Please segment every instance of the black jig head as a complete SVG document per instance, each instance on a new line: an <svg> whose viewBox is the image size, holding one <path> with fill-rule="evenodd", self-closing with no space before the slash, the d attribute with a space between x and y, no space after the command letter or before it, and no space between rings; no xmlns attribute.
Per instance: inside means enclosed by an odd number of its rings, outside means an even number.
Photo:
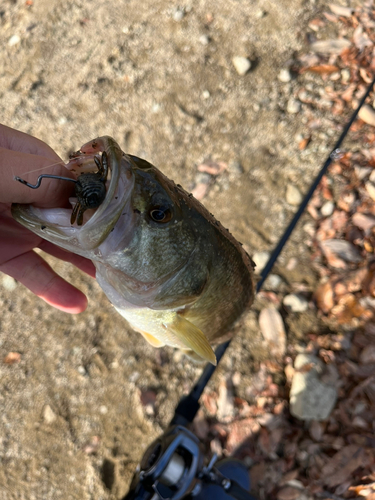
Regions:
<svg viewBox="0 0 375 500"><path fill-rule="evenodd" d="M75 193L78 201L73 209L70 222L73 225L76 220L78 226L82 225L84 212L88 209L94 209L99 207L104 201L106 194L106 189L105 185L108 175L108 160L106 152L102 152L102 156L100 161L95 155L94 160L98 168L97 172L82 173L75 181L75 179L47 174L40 175L37 180L37 184L33 185L24 180L19 177L15 177L16 180L33 189L36 189L40 187L42 178L48 178L70 181L75 183Z"/></svg>

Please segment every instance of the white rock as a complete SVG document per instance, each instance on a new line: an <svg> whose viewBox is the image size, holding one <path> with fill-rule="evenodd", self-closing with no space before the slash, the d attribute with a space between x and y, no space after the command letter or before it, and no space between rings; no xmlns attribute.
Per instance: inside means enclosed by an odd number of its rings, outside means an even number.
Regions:
<svg viewBox="0 0 375 500"><path fill-rule="evenodd" d="M370 172L369 179L371 182L375 183L375 170L370 168ZM365 166L364 168L366 168Z"/></svg>
<svg viewBox="0 0 375 500"><path fill-rule="evenodd" d="M46 424L50 424L54 422L56 419L57 418L55 413L54 413L52 409L49 405L45 405L43 409L43 411L42 415L43 419Z"/></svg>
<svg viewBox="0 0 375 500"><path fill-rule="evenodd" d="M173 14L173 19L178 22L182 20L183 19L185 15L185 11L182 9L178 9L180 8L176 9L174 13Z"/></svg>
<svg viewBox="0 0 375 500"><path fill-rule="evenodd" d="M329 217L333 213L335 205L334 204L332 201L326 201L328 202L324 203L320 210L321 214L325 217Z"/></svg>
<svg viewBox="0 0 375 500"><path fill-rule="evenodd" d="M289 69L284 68L283 70L282 68L278 76L279 81L284 82L282 83L287 83L291 81L291 74L289 70Z"/></svg>
<svg viewBox="0 0 375 500"><path fill-rule="evenodd" d="M252 256L253 261L256 265L255 271L259 274L263 269L268 261L270 257L270 253L266 251L258 251L260 252L255 252Z"/></svg>
<svg viewBox="0 0 375 500"><path fill-rule="evenodd" d="M290 396L290 411L292 415L302 420L324 420L328 418L335 405L337 397L337 391L335 387L323 383L319 380L319 376L322 372L322 363L319 358L309 354L300 354L296 357L295 364L295 371L291 385Z"/></svg>
<svg viewBox="0 0 375 500"><path fill-rule="evenodd" d="M235 56L234 58L233 56L232 62L238 74L242 76L246 74L250 69L251 67L251 62L248 58L239 56Z"/></svg>
<svg viewBox="0 0 375 500"><path fill-rule="evenodd" d="M21 41L21 38L17 35L13 35L8 41L8 45L11 46L13 46L17 44Z"/></svg>
<svg viewBox="0 0 375 500"><path fill-rule="evenodd" d="M288 204L295 206L299 205L302 201L303 198L302 195L297 187L291 184L287 184L286 195L286 200Z"/></svg>
<svg viewBox="0 0 375 500"><path fill-rule="evenodd" d="M278 288L282 282L282 278L279 276L275 274L270 274L267 279L265 285L268 289L274 290Z"/></svg>
<svg viewBox="0 0 375 500"><path fill-rule="evenodd" d="M17 281L9 275L3 274L2 277L2 285L5 289L9 291L13 291L17 286Z"/></svg>
<svg viewBox="0 0 375 500"><path fill-rule="evenodd" d="M358 117L366 123L370 125L375 126L375 111L370 105L366 104L364 104L358 113Z"/></svg>
<svg viewBox="0 0 375 500"><path fill-rule="evenodd" d="M286 351L286 337L284 324L280 313L273 307L269 307L261 310L259 317L259 323L260 329L266 342L267 347L271 355L279 357L284 355Z"/></svg>
<svg viewBox="0 0 375 500"><path fill-rule="evenodd" d="M205 46L209 44L209 40L210 41L208 36L203 34L199 38L199 42L203 45Z"/></svg>
<svg viewBox="0 0 375 500"><path fill-rule="evenodd" d="M300 312L304 312L308 309L309 305L308 302L305 298L300 295L296 294L290 294L285 296L283 300L283 304L290 309L293 313Z"/></svg>
<svg viewBox="0 0 375 500"><path fill-rule="evenodd" d="M300 111L301 107L301 102L293 98L290 98L287 104L287 112L291 114L296 114Z"/></svg>
<svg viewBox="0 0 375 500"><path fill-rule="evenodd" d="M341 70L341 75L342 81L343 83L347 83L350 79L351 75L349 70L348 69L345 69Z"/></svg>

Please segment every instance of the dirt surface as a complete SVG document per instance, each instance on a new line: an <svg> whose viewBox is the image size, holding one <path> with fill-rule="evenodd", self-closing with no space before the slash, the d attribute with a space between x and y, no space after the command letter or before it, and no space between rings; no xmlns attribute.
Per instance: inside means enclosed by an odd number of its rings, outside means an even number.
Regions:
<svg viewBox="0 0 375 500"><path fill-rule="evenodd" d="M63 158L86 142L100 135L112 135L126 152L145 158L190 191L203 182L196 166L209 159L226 163L225 173L213 180L203 202L245 246L249 253L272 249L296 208L285 200L288 184L303 192L331 148L337 130L320 130L305 150L297 148L305 126L301 115L288 111L288 103L298 88L298 78L293 75L290 82L279 81L280 70L290 68L295 53L306 47L306 25L323 5L314 1L289 0L244 2L232 0L203 1L181 4L160 0L99 1L57 0L3 1L0 6L0 82L1 122L38 137L54 148ZM126 491L133 471L148 444L166 428L180 395L187 392L202 370L172 349L155 350L126 326L94 281L65 264L53 262L55 269L90 296L88 311L75 317L54 310L11 279L1 275L0 360L12 351L20 354L19 363L0 363L0 499L119 499ZM255 306L210 384L214 388L224 376L239 372L238 394L243 398L252 383L253 367L269 356L261 341ZM286 292L295 282L302 283L307 291L313 291L316 283L302 227L308 219L307 215L276 265ZM288 341L303 341L306 333L320 329L314 310L288 320ZM231 61L234 56L245 56L253 63L247 74L240 76ZM296 261L293 270L286 267L293 257Z"/></svg>

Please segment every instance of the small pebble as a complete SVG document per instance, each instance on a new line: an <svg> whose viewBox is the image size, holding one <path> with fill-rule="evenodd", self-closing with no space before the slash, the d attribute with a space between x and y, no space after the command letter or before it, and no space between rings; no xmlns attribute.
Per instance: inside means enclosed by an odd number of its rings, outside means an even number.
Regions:
<svg viewBox="0 0 375 500"><path fill-rule="evenodd" d="M268 261L270 257L270 253L266 251L258 251L260 252L255 252L252 256L253 261L256 265L256 267L255 271L259 274L265 266Z"/></svg>
<svg viewBox="0 0 375 500"><path fill-rule="evenodd" d="M250 70L251 66L251 61L245 57L238 56L234 56L236 57L233 57L232 62L236 70L239 75L243 76Z"/></svg>
<svg viewBox="0 0 375 500"><path fill-rule="evenodd" d="M370 125L375 126L375 111L370 105L366 104L364 104L358 113L358 117L366 123Z"/></svg>
<svg viewBox="0 0 375 500"><path fill-rule="evenodd" d="M283 70L282 68L278 76L279 81L284 82L282 83L287 83L291 81L291 74L289 70L289 69L284 68Z"/></svg>
<svg viewBox="0 0 375 500"><path fill-rule="evenodd" d="M199 42L203 45L205 46L209 44L210 39L209 38L207 35L201 35L199 38Z"/></svg>
<svg viewBox="0 0 375 500"><path fill-rule="evenodd" d="M286 192L286 200L288 204L295 206L299 205L302 201L302 195L298 188L292 184L288 184Z"/></svg>
<svg viewBox="0 0 375 500"><path fill-rule="evenodd" d="M50 424L54 422L56 419L57 418L55 413L54 413L52 409L49 405L45 405L43 409L43 413L42 415L43 419L46 424Z"/></svg>
<svg viewBox="0 0 375 500"><path fill-rule="evenodd" d="M103 415L107 414L108 412L108 407L104 405L101 405L99 408L99 412Z"/></svg>
<svg viewBox="0 0 375 500"><path fill-rule="evenodd" d="M279 276L275 274L270 274L267 279L265 285L265 287L269 289L274 290L278 289L278 288L282 282L282 278Z"/></svg>
<svg viewBox="0 0 375 500"><path fill-rule="evenodd" d="M182 20L184 18L185 14L184 10L182 9L176 9L176 10L173 15L173 19L178 22Z"/></svg>
<svg viewBox="0 0 375 500"><path fill-rule="evenodd" d="M210 96L210 92L208 90L204 90L202 93L203 100L204 99L208 99Z"/></svg>
<svg viewBox="0 0 375 500"><path fill-rule="evenodd" d="M342 81L343 83L347 83L350 79L350 71L348 69L344 69L342 70L341 71L341 75Z"/></svg>
<svg viewBox="0 0 375 500"><path fill-rule="evenodd" d="M290 114L296 114L300 111L301 107L301 102L293 98L290 98L287 104L287 112Z"/></svg>
<svg viewBox="0 0 375 500"><path fill-rule="evenodd" d="M255 13L255 17L258 19L260 19L266 16L266 11L260 10L259 10Z"/></svg>
<svg viewBox="0 0 375 500"><path fill-rule="evenodd" d="M308 308L309 305L307 300L303 297L297 294L290 294L285 296L283 300L283 304L287 307L293 312L305 312Z"/></svg>
<svg viewBox="0 0 375 500"><path fill-rule="evenodd" d="M5 274L2 277L2 284L5 289L9 291L13 291L17 286L17 281L13 278L12 277Z"/></svg>
<svg viewBox="0 0 375 500"><path fill-rule="evenodd" d="M8 44L10 47L15 45L19 43L21 40L19 36L18 35L14 35L8 40Z"/></svg>
<svg viewBox="0 0 375 500"><path fill-rule="evenodd" d="M321 208L320 210L321 214L325 217L329 217L333 213L334 209L334 203L331 201L327 201Z"/></svg>
<svg viewBox="0 0 375 500"><path fill-rule="evenodd" d="M370 181L374 183L375 183L375 170L371 169L370 171L371 171L369 178ZM366 168L365 166L364 168Z"/></svg>

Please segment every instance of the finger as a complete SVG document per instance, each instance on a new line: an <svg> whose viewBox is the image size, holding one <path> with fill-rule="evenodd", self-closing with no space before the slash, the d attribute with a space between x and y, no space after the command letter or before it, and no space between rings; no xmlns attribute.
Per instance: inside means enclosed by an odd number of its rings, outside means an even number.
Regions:
<svg viewBox="0 0 375 500"><path fill-rule="evenodd" d="M96 270L94 264L90 260L80 256L67 251L47 241L43 241L39 246L40 249L49 254L61 260L68 262L72 264L90 276L95 278Z"/></svg>
<svg viewBox="0 0 375 500"><path fill-rule="evenodd" d="M60 159L56 153L44 142L34 137L22 132L0 124L0 146L6 149L28 153L47 157L55 161L59 161Z"/></svg>
<svg viewBox="0 0 375 500"><path fill-rule="evenodd" d="M12 151L0 147L0 171L1 175L0 192L0 200L4 203L32 203L41 207L54 207L65 206L68 198L74 190L74 184L71 182L53 179L43 179L38 189L32 189L16 181L15 175L33 184L35 184L39 175L45 173L62 176L75 179L73 175L69 170L65 168L61 159L59 164L52 164L50 159L42 156L38 156L17 151Z"/></svg>
<svg viewBox="0 0 375 500"><path fill-rule="evenodd" d="M60 310L73 314L83 312L87 306L87 298L83 293L68 283L55 273L49 265L38 255L34 251L29 251L11 260L0 266L1 271L11 276L29 289L29 290L49 304Z"/></svg>

